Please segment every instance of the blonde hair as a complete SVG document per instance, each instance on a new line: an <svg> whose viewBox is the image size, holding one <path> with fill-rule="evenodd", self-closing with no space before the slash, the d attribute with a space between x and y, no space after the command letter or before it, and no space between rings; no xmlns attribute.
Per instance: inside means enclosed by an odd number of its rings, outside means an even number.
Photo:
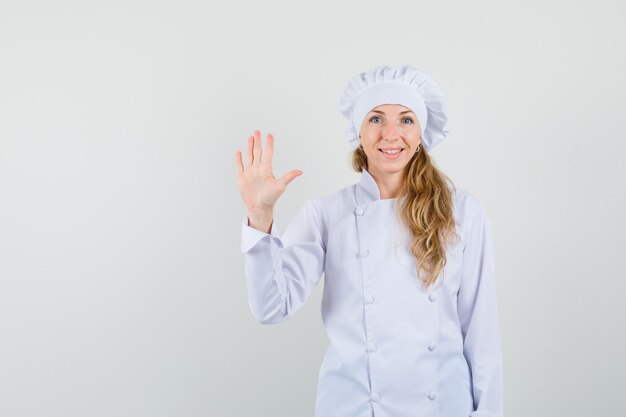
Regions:
<svg viewBox="0 0 626 417"><path fill-rule="evenodd" d="M415 153L404 169L402 185L399 196L406 196L397 213L400 219L407 227L411 233L410 250L416 260L418 278L424 282L425 288L429 288L434 283L446 264L446 248L451 236L461 239L456 230L456 224L453 213L453 196L454 184L444 173L437 169L422 145L420 151ZM363 168L368 169L367 158L364 151L359 147L354 150L352 157L352 166L355 171L362 172Z"/></svg>

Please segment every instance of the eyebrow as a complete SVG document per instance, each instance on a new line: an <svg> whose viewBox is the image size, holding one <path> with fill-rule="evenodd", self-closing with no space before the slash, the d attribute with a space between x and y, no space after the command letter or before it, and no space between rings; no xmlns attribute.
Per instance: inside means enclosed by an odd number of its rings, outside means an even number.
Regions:
<svg viewBox="0 0 626 417"><path fill-rule="evenodd" d="M404 111L399 113L400 114L411 113L416 114L413 111L409 110L408 111ZM386 114L382 111L376 110L372 110L370 113L374 112L375 113Z"/></svg>

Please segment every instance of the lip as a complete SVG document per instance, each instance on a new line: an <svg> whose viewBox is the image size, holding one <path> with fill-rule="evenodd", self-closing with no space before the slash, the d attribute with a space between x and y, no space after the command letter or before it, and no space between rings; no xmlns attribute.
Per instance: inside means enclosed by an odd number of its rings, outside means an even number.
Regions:
<svg viewBox="0 0 626 417"><path fill-rule="evenodd" d="M399 152L395 154L388 154L382 151L382 149L380 149L379 150L383 157L390 160L394 160L400 157L400 156L404 149L402 148L383 148L383 149L388 150L401 149L400 152Z"/></svg>

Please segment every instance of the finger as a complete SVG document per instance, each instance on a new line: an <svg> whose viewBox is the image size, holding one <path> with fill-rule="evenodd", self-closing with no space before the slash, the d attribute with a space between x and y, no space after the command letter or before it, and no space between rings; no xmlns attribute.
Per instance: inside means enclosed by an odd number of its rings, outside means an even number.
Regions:
<svg viewBox="0 0 626 417"><path fill-rule="evenodd" d="M266 148L264 154L263 160L263 164L267 165L271 167L274 148L274 138L272 134L271 133L267 135L266 142Z"/></svg>
<svg viewBox="0 0 626 417"><path fill-rule="evenodd" d="M254 133L253 159L253 165L260 165L261 161L262 148L261 145L261 134L259 130L255 130Z"/></svg>
<svg viewBox="0 0 626 417"><path fill-rule="evenodd" d="M240 151L238 149L235 154L235 162L237 174L240 175L244 172L244 168L242 162L242 155Z"/></svg>
<svg viewBox="0 0 626 417"><path fill-rule="evenodd" d="M293 170L283 175L280 179L281 182L286 186L298 176L302 174L303 172L299 170Z"/></svg>
<svg viewBox="0 0 626 417"><path fill-rule="evenodd" d="M250 136L248 139L247 143L246 158L246 168L248 168L252 165L253 159L253 155L252 151L253 145L253 141L254 137Z"/></svg>

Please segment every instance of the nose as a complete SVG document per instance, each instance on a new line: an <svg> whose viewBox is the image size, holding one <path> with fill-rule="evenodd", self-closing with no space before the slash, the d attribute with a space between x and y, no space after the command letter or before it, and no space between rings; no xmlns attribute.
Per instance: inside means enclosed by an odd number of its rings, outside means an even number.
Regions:
<svg viewBox="0 0 626 417"><path fill-rule="evenodd" d="M383 128L382 135L383 133L383 139L390 140L388 141L393 141L399 139L400 135L400 130L398 126L394 123L386 123Z"/></svg>

